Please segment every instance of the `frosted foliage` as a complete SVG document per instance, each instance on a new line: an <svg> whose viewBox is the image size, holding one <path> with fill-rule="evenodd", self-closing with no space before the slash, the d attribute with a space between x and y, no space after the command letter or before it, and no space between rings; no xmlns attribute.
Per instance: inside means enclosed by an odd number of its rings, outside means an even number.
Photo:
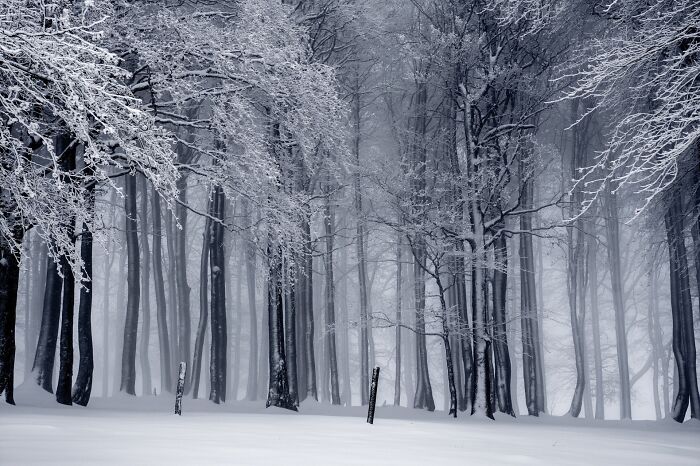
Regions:
<svg viewBox="0 0 700 466"><path fill-rule="evenodd" d="M0 218L0 234L14 246L18 229L34 224L52 247L52 252L66 254L77 262L65 223L68 217L91 224L91 213L86 210L84 190L88 185L106 181L110 170L140 170L166 197L175 192L176 170L172 163L171 141L126 85L130 74L120 66L118 57L103 47L101 30L105 17L85 5L83 10L69 11L46 2L10 0L0 5L0 86L7 91L0 93L0 144L2 148L0 170L3 211L11 213ZM60 165L63 154L55 152L54 137L66 133L82 149L84 166L67 176Z"/></svg>

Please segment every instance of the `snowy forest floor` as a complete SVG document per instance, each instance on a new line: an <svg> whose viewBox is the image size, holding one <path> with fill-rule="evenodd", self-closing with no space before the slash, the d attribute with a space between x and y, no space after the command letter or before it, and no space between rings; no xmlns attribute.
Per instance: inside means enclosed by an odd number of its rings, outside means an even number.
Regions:
<svg viewBox="0 0 700 466"><path fill-rule="evenodd" d="M544 464L555 465L700 465L700 422L691 422L680 425L670 421L586 421L566 417L516 418L500 416L494 421L462 417L455 420L441 412L429 413L410 409L378 406L374 425L365 424L366 410L359 407L337 407L305 402L298 413L264 407L264 402L236 402L217 406L205 400L183 399L183 416L172 415L173 401L169 396L132 398L120 397L106 399L94 398L88 408L59 406L51 399L32 396L30 406L19 391L15 408L0 402L0 465L66 464L197 465L227 464L248 465L291 464L295 465L366 464L399 465L453 464L486 465Z"/></svg>

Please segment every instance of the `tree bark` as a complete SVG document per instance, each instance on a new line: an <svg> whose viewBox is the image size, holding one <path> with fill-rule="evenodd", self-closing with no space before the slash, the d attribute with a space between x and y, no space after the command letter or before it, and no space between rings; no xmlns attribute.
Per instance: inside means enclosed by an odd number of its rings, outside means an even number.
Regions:
<svg viewBox="0 0 700 466"><path fill-rule="evenodd" d="M340 405L336 344L335 296L335 289L333 267L333 261L335 214L331 202L331 194L330 189L327 185L326 194L324 216L325 240L326 245L325 264L325 290L326 312L325 318L326 328L324 334L328 354L331 398L332 405Z"/></svg>
<svg viewBox="0 0 700 466"><path fill-rule="evenodd" d="M494 323L493 330L494 341L493 345L495 365L495 393L499 411L515 417L512 405L510 384L511 376L511 365L507 338L506 315L507 270L508 264L506 239L504 235L500 235L495 239L493 248L495 265L493 276L493 319Z"/></svg>
<svg viewBox="0 0 700 466"><path fill-rule="evenodd" d="M153 249L153 269L157 319L159 342L160 364L161 391L172 392L173 377L171 369L171 354L168 325L167 320L167 307L163 277L162 240L161 211L160 196L154 189L152 193L152 207ZM170 312L174 312L172 308Z"/></svg>
<svg viewBox="0 0 700 466"><path fill-rule="evenodd" d="M125 182L125 205L126 223L125 227L126 235L128 264L127 271L127 301L122 352L121 377L120 390L131 395L135 395L136 366L136 350L138 331L138 319L140 295L140 260L138 238L137 211L136 202L136 175L126 175Z"/></svg>
<svg viewBox="0 0 700 466"><path fill-rule="evenodd" d="M284 331L282 277L282 249L271 240L268 246L269 275L268 288L268 328L269 350L269 383L266 407L274 406L296 411L296 406L289 393L285 347Z"/></svg>
<svg viewBox="0 0 700 466"><path fill-rule="evenodd" d="M56 391L56 399L59 404L72 405L71 391L73 371L73 358L74 354L73 345L73 333L75 286L73 271L66 257L61 257L61 267L63 271L63 290L60 329L59 356L59 370L58 381ZM73 227L75 222L71 219L71 224Z"/></svg>
<svg viewBox="0 0 700 466"><path fill-rule="evenodd" d="M258 396L258 335L257 328L258 322L256 308L256 285L255 281L256 273L256 256L255 245L253 241L252 222L250 208L247 199L243 198L242 201L243 218L246 231L244 242L246 279L249 317L249 338L248 377L246 391L246 399L249 401L255 401Z"/></svg>
<svg viewBox="0 0 700 466"><path fill-rule="evenodd" d="M146 396L152 393L151 369L149 356L150 338L150 249L148 237L148 182L146 178L142 176L141 205L141 243L142 259L141 263L142 267L141 276L141 297L142 329L140 337L140 360L142 372L142 393Z"/></svg>
<svg viewBox="0 0 700 466"><path fill-rule="evenodd" d="M203 232L202 253L201 251L200 268L199 299L200 312L198 325L196 333L191 375L191 385L193 398L198 398L199 387L201 375L202 358L205 336L208 324L209 311L208 286L209 264L210 248L212 229L212 220L208 216L205 220ZM213 210L213 200L209 198L207 212L211 217Z"/></svg>
<svg viewBox="0 0 700 466"><path fill-rule="evenodd" d="M224 235L225 204L226 200L221 186L215 186L213 196L213 216L219 221L212 221L211 226L210 247L211 295L211 336L210 378L211 382L209 399L217 404L226 401L227 347L226 285Z"/></svg>
<svg viewBox="0 0 700 466"><path fill-rule="evenodd" d="M45 287L40 331L32 370L34 379L38 385L48 392L53 394L53 372L60 319L61 294L62 290L62 280L59 274L59 264L50 255L47 259Z"/></svg>
<svg viewBox="0 0 700 466"><path fill-rule="evenodd" d="M613 305L615 313L615 323L618 369L620 384L620 419L631 419L631 387L630 383L625 316L622 276L620 254L619 224L616 194L608 189L604 203L606 226L607 249L610 266L610 273L613 298Z"/></svg>
<svg viewBox="0 0 700 466"><path fill-rule="evenodd" d="M310 226L310 219L305 218L302 225L305 245L304 252L304 280L305 288L304 292L305 300L304 306L305 324L305 345L306 350L305 359L307 396L311 396L314 400L318 400L316 377L316 368L314 344L314 326L313 303L313 247Z"/></svg>
<svg viewBox="0 0 700 466"><path fill-rule="evenodd" d="M670 415L678 422L683 422L689 404L691 408L691 417L697 419L700 415L700 396L698 392L696 365L696 353L687 259L687 250L684 242L683 201L681 192L677 188L672 191L670 203L665 216L665 222L669 249L672 317L673 325L673 333L672 346L676 364L677 378L676 391Z"/></svg>
<svg viewBox="0 0 700 466"><path fill-rule="evenodd" d="M402 316L402 256L403 246L401 232L397 236L396 261L397 266L396 279L396 312L395 335L395 373L394 396L394 406L400 406L401 402L401 348Z"/></svg>
<svg viewBox="0 0 700 466"><path fill-rule="evenodd" d="M78 374L72 392L72 399L74 403L83 406L87 406L91 395L94 365L91 317L92 317L92 303L94 284L92 252L93 242L93 236L87 225L83 223L81 238L81 258L83 263L85 280L81 280L80 297L78 316L78 326L79 362ZM87 192L88 210L92 214L94 210L94 187L90 187Z"/></svg>
<svg viewBox="0 0 700 466"><path fill-rule="evenodd" d="M16 308L20 273L19 263L8 242L4 239L0 239L0 397L4 392L7 403L14 404L14 372ZM2 209L3 215L8 204L4 202L6 195L0 186L0 197L3 201ZM20 244L23 236L21 230L17 229L14 240Z"/></svg>
<svg viewBox="0 0 700 466"><path fill-rule="evenodd" d="M603 385L603 375L599 312L598 305L598 283L597 260L598 243L595 222L591 220L588 240L589 244L588 251L588 272L589 276L588 280L590 292L590 300L593 341L595 383L595 394L596 398L595 407L595 419L605 419L604 411L605 401Z"/></svg>

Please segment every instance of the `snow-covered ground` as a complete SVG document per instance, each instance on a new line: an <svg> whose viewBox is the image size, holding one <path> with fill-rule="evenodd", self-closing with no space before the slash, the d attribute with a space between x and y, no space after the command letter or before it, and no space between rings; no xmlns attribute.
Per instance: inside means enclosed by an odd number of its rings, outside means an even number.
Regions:
<svg viewBox="0 0 700 466"><path fill-rule="evenodd" d="M171 414L172 400L165 397L94 399L89 408L58 406L50 400L33 401L31 406L0 406L0 464L14 466L39 464L210 465L216 464L255 465L283 464L288 465L372 464L431 465L443 464L486 465L546 464L551 465L700 465L700 423L651 422L647 421L622 422L616 421L597 422L548 417L538 419L498 417L496 421L465 418L450 419L443 412L428 413L402 408L378 407L374 426L366 424L364 408L336 408L306 402L298 414L276 409L265 409L258 403L239 402L216 406L204 400L184 400L182 417Z"/></svg>

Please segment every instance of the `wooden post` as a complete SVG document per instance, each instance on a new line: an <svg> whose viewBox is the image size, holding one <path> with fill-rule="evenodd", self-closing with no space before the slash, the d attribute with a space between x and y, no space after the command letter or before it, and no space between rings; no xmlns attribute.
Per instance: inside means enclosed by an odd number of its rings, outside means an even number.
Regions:
<svg viewBox="0 0 700 466"><path fill-rule="evenodd" d="M374 417L375 411L378 382L380 367L374 367L372 375L372 379L370 389L370 394L369 407L367 421L368 423L373 424Z"/></svg>
<svg viewBox="0 0 700 466"><path fill-rule="evenodd" d="M182 398L184 390L185 377L186 373L186 362L180 362L179 367L179 373L177 387L176 391L175 414L181 415Z"/></svg>

